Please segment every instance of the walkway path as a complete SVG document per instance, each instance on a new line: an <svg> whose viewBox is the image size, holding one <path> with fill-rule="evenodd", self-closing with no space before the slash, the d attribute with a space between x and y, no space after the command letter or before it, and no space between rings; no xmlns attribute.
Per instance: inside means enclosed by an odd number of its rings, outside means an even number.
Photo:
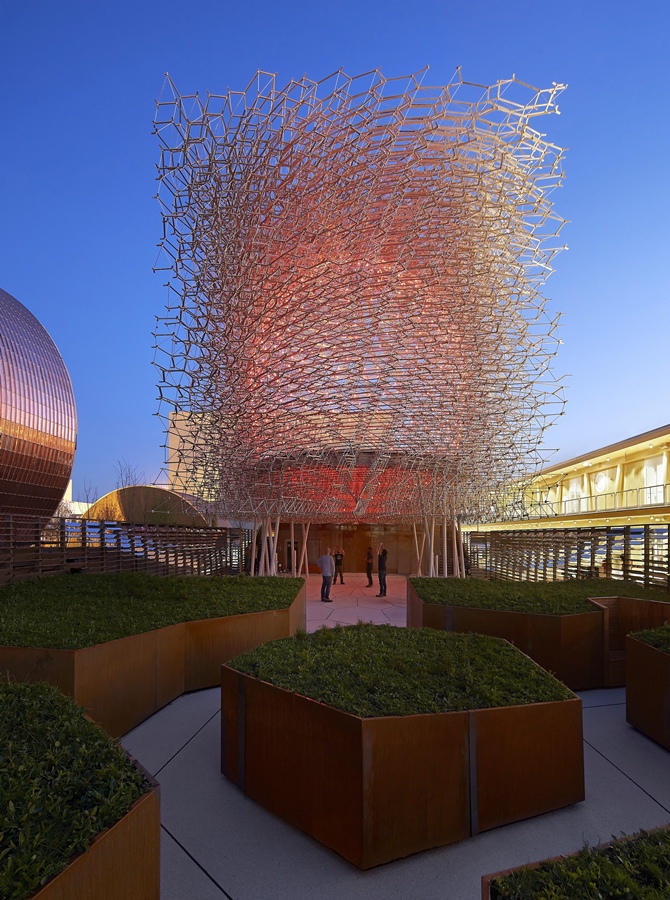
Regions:
<svg viewBox="0 0 670 900"><path fill-rule="evenodd" d="M586 842L594 844L618 835L670 823L670 753L626 725L624 689L583 692L586 799L583 803L484 833L476 837L363 872L249 799L220 774L220 693L217 688L184 695L127 734L121 741L161 784L161 900L395 900L479 900L481 874L577 850ZM308 582L308 629L363 620L404 625L404 577L389 576L388 598L376 598L377 588L367 589L365 576L345 575L345 585L333 588L333 604L319 603L320 576L311 576Z"/></svg>
<svg viewBox="0 0 670 900"><path fill-rule="evenodd" d="M323 626L344 625L355 624L359 621L400 626L406 626L406 577L402 575L387 575L387 597L377 597L379 590L376 574L373 578L373 587L367 587L367 577L363 574L344 573L344 585L339 583L331 587L331 603L322 603L320 599L321 575L311 575L307 581L307 631L312 632Z"/></svg>

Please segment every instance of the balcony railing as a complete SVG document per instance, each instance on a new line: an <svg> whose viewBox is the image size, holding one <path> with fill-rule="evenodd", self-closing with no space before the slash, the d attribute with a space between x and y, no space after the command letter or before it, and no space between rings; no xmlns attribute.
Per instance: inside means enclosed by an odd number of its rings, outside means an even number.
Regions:
<svg viewBox="0 0 670 900"><path fill-rule="evenodd" d="M525 519L547 518L591 513L597 514L622 510L645 509L656 506L670 506L670 484L665 484L614 492L602 493L569 498L559 501L519 500L511 502L504 511L502 521L515 521Z"/></svg>

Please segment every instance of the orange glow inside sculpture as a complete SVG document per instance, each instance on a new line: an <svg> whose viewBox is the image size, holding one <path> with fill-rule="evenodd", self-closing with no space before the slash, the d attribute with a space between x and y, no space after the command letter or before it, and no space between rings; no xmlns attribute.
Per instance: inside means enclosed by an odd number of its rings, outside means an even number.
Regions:
<svg viewBox="0 0 670 900"><path fill-rule="evenodd" d="M540 292L556 252L562 220L554 214L548 195L560 182L562 153L531 126L537 116L554 112L561 84L539 91L512 78L487 88L456 79L445 87L426 87L423 74L389 80L376 71L352 78L339 72L317 83L304 78L280 88L273 77L260 72L244 92L182 97L168 80L169 98L158 103L155 126L161 145L159 176L170 299L156 334L162 416L178 438L171 443L181 489L213 501L222 515L239 520L269 516L321 522L417 522L430 515L487 518L502 486L539 463L542 432L563 407L562 394L547 369L556 348L555 327Z"/></svg>

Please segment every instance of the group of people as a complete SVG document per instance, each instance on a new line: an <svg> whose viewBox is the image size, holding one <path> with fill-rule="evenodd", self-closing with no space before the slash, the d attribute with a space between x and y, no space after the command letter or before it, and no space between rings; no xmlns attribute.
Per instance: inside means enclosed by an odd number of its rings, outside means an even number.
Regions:
<svg viewBox="0 0 670 900"><path fill-rule="evenodd" d="M342 546L334 547L331 556L331 548L327 547L324 554L316 561L322 573L321 602L332 602L330 595L331 585L337 583L338 573L340 578L340 583L344 585L343 570L344 551ZM387 551L380 542L377 549L377 568L379 584L379 593L375 596L382 597L386 596L387 556ZM367 547L366 557L366 572L368 580L368 587L373 586L372 572L374 559L371 547Z"/></svg>

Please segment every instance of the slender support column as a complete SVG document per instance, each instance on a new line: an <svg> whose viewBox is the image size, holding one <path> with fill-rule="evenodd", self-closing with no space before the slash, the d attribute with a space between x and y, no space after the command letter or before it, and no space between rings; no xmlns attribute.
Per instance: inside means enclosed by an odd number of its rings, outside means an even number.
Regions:
<svg viewBox="0 0 670 900"><path fill-rule="evenodd" d="M272 558L270 562L271 572L272 575L277 575L278 564L277 563L277 555L279 536L280 516L277 514L275 525L275 530L274 539L272 542Z"/></svg>
<svg viewBox="0 0 670 900"><path fill-rule="evenodd" d="M464 555L464 550L462 532L461 528L460 521L457 522L458 537L458 541L460 564L460 573L462 578L465 578L466 574L466 571Z"/></svg>
<svg viewBox="0 0 670 900"><path fill-rule="evenodd" d="M435 515L431 519L429 525L428 517L424 517L424 526L428 539L428 556L429 562L428 573L428 577L435 577L437 573L435 561L436 556L435 549Z"/></svg>
<svg viewBox="0 0 670 900"><path fill-rule="evenodd" d="M306 523L301 523L302 539L302 544L300 554L300 562L298 567L297 574L300 575L304 569L304 574L305 578L309 577L307 553L307 542L310 526L310 522Z"/></svg>
<svg viewBox="0 0 670 900"><path fill-rule="evenodd" d="M251 545L250 552L250 574L251 576L255 575L256 546L258 523L257 517L254 517L253 524Z"/></svg>
<svg viewBox="0 0 670 900"><path fill-rule="evenodd" d="M259 571L259 575L263 576L268 573L266 567L267 563L267 545L268 523L269 517L265 516L262 521Z"/></svg>
<svg viewBox="0 0 670 900"><path fill-rule="evenodd" d="M456 520L454 515L451 520L452 528L452 550L453 558L452 565L454 577L460 577L457 542L456 527Z"/></svg>
<svg viewBox="0 0 670 900"><path fill-rule="evenodd" d="M417 534L416 523L413 523L413 532L415 549L417 564L417 576L421 578L421 555L419 549L418 536Z"/></svg>
<svg viewBox="0 0 670 900"><path fill-rule="evenodd" d="M290 521L290 550L289 554L291 575L294 577L297 575L296 570L296 561L294 549L294 521L292 518Z"/></svg>
<svg viewBox="0 0 670 900"><path fill-rule="evenodd" d="M424 515L424 536L427 537L428 566L427 577L433 577L433 557L432 538L431 531L428 524L428 517Z"/></svg>
<svg viewBox="0 0 670 900"><path fill-rule="evenodd" d="M272 520L270 516L268 516L266 548L267 552L266 563L266 575L273 576L274 574L274 560L273 547L274 543L273 539Z"/></svg>

